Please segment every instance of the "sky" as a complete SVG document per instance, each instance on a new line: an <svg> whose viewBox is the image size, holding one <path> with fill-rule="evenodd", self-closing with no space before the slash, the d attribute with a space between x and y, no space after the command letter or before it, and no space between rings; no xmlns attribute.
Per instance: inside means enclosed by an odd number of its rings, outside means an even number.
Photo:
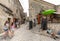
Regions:
<svg viewBox="0 0 60 41"><path fill-rule="evenodd" d="M29 1L27 0L19 0L23 8L25 13L27 13L27 16L29 16Z"/></svg>
<svg viewBox="0 0 60 41"><path fill-rule="evenodd" d="M29 16L29 0L19 0L23 8L25 13L27 13L27 16ZM56 5L60 5L60 0L43 0L49 2Z"/></svg>
<svg viewBox="0 0 60 41"><path fill-rule="evenodd" d="M60 5L60 0L43 0L49 2L56 5Z"/></svg>

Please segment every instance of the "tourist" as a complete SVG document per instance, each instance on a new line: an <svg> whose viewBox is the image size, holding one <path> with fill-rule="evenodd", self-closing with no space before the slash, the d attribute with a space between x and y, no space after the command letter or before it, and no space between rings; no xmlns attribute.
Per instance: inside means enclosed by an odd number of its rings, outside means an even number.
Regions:
<svg viewBox="0 0 60 41"><path fill-rule="evenodd" d="M19 28L20 26L19 27L20 24L18 20L17 19L16 24L17 26L15 27Z"/></svg>
<svg viewBox="0 0 60 41"><path fill-rule="evenodd" d="M36 19L34 19L34 28L36 25Z"/></svg>
<svg viewBox="0 0 60 41"><path fill-rule="evenodd" d="M56 40L57 39L59 38L55 32L53 32L52 34L51 32L51 37Z"/></svg>
<svg viewBox="0 0 60 41"><path fill-rule="evenodd" d="M58 31L57 34L60 35L60 31Z"/></svg>
<svg viewBox="0 0 60 41"><path fill-rule="evenodd" d="M50 34L52 33L52 30L51 29L47 29L47 33Z"/></svg>
<svg viewBox="0 0 60 41"><path fill-rule="evenodd" d="M29 30L33 28L33 23L31 19L29 22Z"/></svg>
<svg viewBox="0 0 60 41"><path fill-rule="evenodd" d="M8 18L7 23L8 21L9 29L10 31L11 20L11 18Z"/></svg>
<svg viewBox="0 0 60 41"><path fill-rule="evenodd" d="M39 25L40 23L41 16L40 12L37 16L37 19Z"/></svg>
<svg viewBox="0 0 60 41"><path fill-rule="evenodd" d="M8 35L8 26L9 26L7 21L6 21L3 28L4 32L5 32L4 37L5 39Z"/></svg>
<svg viewBox="0 0 60 41"><path fill-rule="evenodd" d="M51 35L52 38L56 40L57 39L59 38L55 32L51 29L48 29L47 32L50 36Z"/></svg>
<svg viewBox="0 0 60 41"><path fill-rule="evenodd" d="M44 16L42 17L41 26L42 30L47 30L47 20L46 16Z"/></svg>
<svg viewBox="0 0 60 41"><path fill-rule="evenodd" d="M14 35L15 25L12 21L11 28L11 33L12 33L11 37L15 36Z"/></svg>

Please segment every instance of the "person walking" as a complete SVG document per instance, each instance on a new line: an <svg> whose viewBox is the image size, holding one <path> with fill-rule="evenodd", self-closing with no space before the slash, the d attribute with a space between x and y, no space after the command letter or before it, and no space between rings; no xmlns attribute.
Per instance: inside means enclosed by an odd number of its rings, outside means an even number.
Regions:
<svg viewBox="0 0 60 41"><path fill-rule="evenodd" d="M4 23L3 31L4 29L4 37L5 39L8 35L8 30L9 28L8 27L9 25L7 21Z"/></svg>
<svg viewBox="0 0 60 41"><path fill-rule="evenodd" d="M40 19L41 21L41 14L38 14L37 17L38 24L42 23L41 22Z"/></svg>
<svg viewBox="0 0 60 41"><path fill-rule="evenodd" d="M12 21L11 26L11 37L15 36L14 35L15 25Z"/></svg>
<svg viewBox="0 0 60 41"><path fill-rule="evenodd" d="M29 22L29 30L33 28L33 23L31 19Z"/></svg>
<svg viewBox="0 0 60 41"><path fill-rule="evenodd" d="M34 19L34 28L36 25L36 19Z"/></svg>
<svg viewBox="0 0 60 41"><path fill-rule="evenodd" d="M41 26L42 31L43 30L47 30L47 20L46 16L44 16L42 17Z"/></svg>

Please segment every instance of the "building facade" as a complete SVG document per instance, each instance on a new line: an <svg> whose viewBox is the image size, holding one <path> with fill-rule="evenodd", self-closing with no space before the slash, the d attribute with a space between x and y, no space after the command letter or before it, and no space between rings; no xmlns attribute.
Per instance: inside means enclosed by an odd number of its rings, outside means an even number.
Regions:
<svg viewBox="0 0 60 41"><path fill-rule="evenodd" d="M4 24L7 19L8 18L12 18L10 19L16 18L20 20L21 22L23 19L23 14L24 16L22 5L21 5L19 0L0 0L0 27L3 27Z"/></svg>
<svg viewBox="0 0 60 41"><path fill-rule="evenodd" d="M40 12L40 15L42 11L50 9L55 9L56 11L57 17L60 13L60 5L55 5L42 0L29 0L29 18L31 19L32 17L32 19L36 18L36 14L37 16ZM47 16L48 18L49 21L49 16ZM55 18L54 20L56 20ZM57 18L57 20L58 20L58 19Z"/></svg>
<svg viewBox="0 0 60 41"><path fill-rule="evenodd" d="M39 13L43 10L54 9L56 8L54 8L55 6L55 5L44 1L42 0L29 0L29 11L30 17L34 17L33 18Z"/></svg>

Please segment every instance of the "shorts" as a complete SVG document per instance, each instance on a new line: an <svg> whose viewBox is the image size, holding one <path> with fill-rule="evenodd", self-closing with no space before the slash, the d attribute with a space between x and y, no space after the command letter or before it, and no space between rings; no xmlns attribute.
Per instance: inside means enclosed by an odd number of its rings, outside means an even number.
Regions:
<svg viewBox="0 0 60 41"><path fill-rule="evenodd" d="M4 29L4 31L8 31L8 29Z"/></svg>

